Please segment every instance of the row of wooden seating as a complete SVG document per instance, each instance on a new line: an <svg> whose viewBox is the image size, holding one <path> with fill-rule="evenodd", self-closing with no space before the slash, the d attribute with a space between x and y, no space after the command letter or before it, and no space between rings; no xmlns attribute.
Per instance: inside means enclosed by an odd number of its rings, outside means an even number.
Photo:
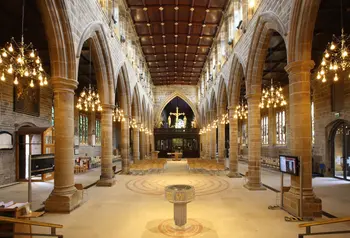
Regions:
<svg viewBox="0 0 350 238"><path fill-rule="evenodd" d="M82 173L86 172L88 170L86 166L84 164L83 166L75 165L74 168L74 172L75 174Z"/></svg>
<svg viewBox="0 0 350 238"><path fill-rule="evenodd" d="M136 161L136 163L130 165L130 172L133 174L141 174L143 175L147 173L155 172L159 173L160 172L164 172L164 171L167 161L166 159L146 159L144 160L140 160Z"/></svg>
<svg viewBox="0 0 350 238"><path fill-rule="evenodd" d="M261 160L261 166L267 168L273 169L275 170L279 170L279 159L274 157L268 157L262 156L260 162ZM248 161L248 156L246 155L239 155L239 161L249 162Z"/></svg>
<svg viewBox="0 0 350 238"><path fill-rule="evenodd" d="M215 174L219 175L220 173L225 171L225 165L222 163L217 163L217 161L215 160L195 159L189 159L191 160L187 160L188 168L190 172L206 172L211 174Z"/></svg>

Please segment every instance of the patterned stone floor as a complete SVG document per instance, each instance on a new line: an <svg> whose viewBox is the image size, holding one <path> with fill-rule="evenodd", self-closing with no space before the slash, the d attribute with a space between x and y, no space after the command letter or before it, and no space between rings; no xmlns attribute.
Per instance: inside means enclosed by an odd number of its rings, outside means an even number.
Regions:
<svg viewBox="0 0 350 238"><path fill-rule="evenodd" d="M304 230L298 228L298 222L285 222L284 217L289 215L281 210L268 210L267 206L276 204L276 194L269 190L253 192L243 188L244 178L233 179L223 176L214 176L188 173L186 169L186 162L169 162L165 173L140 176L120 175L116 176L117 182L115 186L109 188L99 187L93 187L86 191L88 198L84 204L70 214L48 214L36 220L48 222L63 224L64 228L58 232L69 238L150 238L228 238L232 237L239 238L259 238L263 237L276 238L296 238L299 233L303 234ZM173 225L173 205L164 198L162 191L165 185L178 183L193 184L197 190L197 195L194 201L187 205L188 216L188 222L182 230ZM349 226L339 224L328 228L316 227L314 231L321 231L337 229L349 229ZM348 235L335 235L331 238L344 238ZM33 231L48 231L44 228L38 228Z"/></svg>

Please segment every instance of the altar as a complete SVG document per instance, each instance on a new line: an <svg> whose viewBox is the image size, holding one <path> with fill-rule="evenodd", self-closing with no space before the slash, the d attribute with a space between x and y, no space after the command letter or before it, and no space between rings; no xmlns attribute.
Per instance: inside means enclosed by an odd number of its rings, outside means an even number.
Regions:
<svg viewBox="0 0 350 238"><path fill-rule="evenodd" d="M174 152L170 153L167 153L167 155L174 156L172 159L174 161L181 161L181 157L179 157L183 155L182 154L181 152Z"/></svg>

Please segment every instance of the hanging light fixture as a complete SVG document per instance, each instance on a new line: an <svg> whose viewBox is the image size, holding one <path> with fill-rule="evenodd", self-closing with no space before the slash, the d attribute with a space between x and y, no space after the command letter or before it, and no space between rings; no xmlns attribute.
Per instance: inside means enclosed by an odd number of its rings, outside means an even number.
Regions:
<svg viewBox="0 0 350 238"><path fill-rule="evenodd" d="M287 103L284 97L282 87L275 87L273 84L273 79L271 79L271 84L269 88L263 89L262 94L260 105L259 105L261 109L268 108L271 106L275 108L280 106L284 106L288 104Z"/></svg>
<svg viewBox="0 0 350 238"><path fill-rule="evenodd" d="M113 121L116 122L116 121L120 122L124 122L125 120L125 118L123 110L119 108L118 104L114 111L113 116Z"/></svg>
<svg viewBox="0 0 350 238"><path fill-rule="evenodd" d="M328 43L327 49L324 52L319 71L316 78L324 83L327 82L327 75L333 76L333 81L335 82L339 80L339 75L338 75L341 71L343 72L350 68L350 63L349 53L350 41L350 36L344 33L343 22L343 5L341 0L341 33L340 37L333 36L332 42ZM350 73L348 77L350 78Z"/></svg>
<svg viewBox="0 0 350 238"><path fill-rule="evenodd" d="M129 126L131 128L138 128L137 124L136 119L132 118L132 119Z"/></svg>
<svg viewBox="0 0 350 238"><path fill-rule="evenodd" d="M92 111L102 111L102 108L98 92L97 91L90 83L88 88L84 87L78 99L77 105L76 106L79 110L83 110L87 112ZM89 80L91 81L92 76L91 51L91 43L89 49Z"/></svg>
<svg viewBox="0 0 350 238"><path fill-rule="evenodd" d="M34 82L39 82L39 86L44 86L48 84L48 77L44 70L42 66L42 62L37 52L33 47L33 43L25 44L24 41L24 14L25 0L23 0L22 7L22 27L21 42L17 43L13 37L11 38L10 42L7 42L5 47L1 49L0 60L0 66L3 70L0 77L0 81L6 81L5 73L13 76L13 84L18 85L20 79L25 79L30 80L30 88L35 86Z"/></svg>
<svg viewBox="0 0 350 238"><path fill-rule="evenodd" d="M220 122L222 124L229 124L229 120L228 113L226 110L226 113L222 114Z"/></svg>
<svg viewBox="0 0 350 238"><path fill-rule="evenodd" d="M215 129L216 129L218 124L218 120L214 120L211 125L212 128Z"/></svg>
<svg viewBox="0 0 350 238"><path fill-rule="evenodd" d="M102 111L102 108L100 102L99 96L95 89L89 83L89 87L88 88L84 87L84 88L80 95L78 99L78 102L76 106L79 110L83 110L87 112L91 110L92 111Z"/></svg>
<svg viewBox="0 0 350 238"><path fill-rule="evenodd" d="M241 104L237 105L235 110L234 117L236 119L241 119L239 120L247 119L248 111L248 105L245 103L244 102L242 98Z"/></svg>

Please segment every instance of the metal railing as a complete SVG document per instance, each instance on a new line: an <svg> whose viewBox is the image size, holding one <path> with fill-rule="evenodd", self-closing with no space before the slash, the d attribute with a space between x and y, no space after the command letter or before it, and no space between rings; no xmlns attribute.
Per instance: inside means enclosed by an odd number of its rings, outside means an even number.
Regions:
<svg viewBox="0 0 350 238"><path fill-rule="evenodd" d="M318 221L300 224L299 225L300 228L306 228L306 233L298 235L298 238L303 238L306 236L328 235L341 234L343 234L350 233L350 230L331 231L327 232L316 232L312 233L311 229L313 226L328 225L332 224L341 223L350 222L350 217L346 217L344 218L336 218L322 221Z"/></svg>
<svg viewBox="0 0 350 238"><path fill-rule="evenodd" d="M16 235L21 236L28 236L33 237L37 236L46 237L54 237L63 238L63 235L60 235L56 234L56 229L59 228L63 228L63 225L49 223L34 221L29 220L19 219L8 217L0 216L0 222L8 223L13 224L17 224L33 226L47 227L51 229L49 234L38 233L34 233L30 232L31 233L23 232L2 231L0 231L0 237L12 237Z"/></svg>

